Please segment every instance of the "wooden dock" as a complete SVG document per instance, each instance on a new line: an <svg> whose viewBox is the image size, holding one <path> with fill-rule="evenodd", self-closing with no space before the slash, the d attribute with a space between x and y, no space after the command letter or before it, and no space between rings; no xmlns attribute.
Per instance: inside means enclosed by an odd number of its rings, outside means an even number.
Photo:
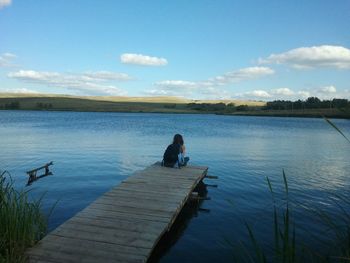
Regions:
<svg viewBox="0 0 350 263"><path fill-rule="evenodd" d="M80 212L53 231L26 252L30 262L146 262L161 237L169 230L197 184L207 175L208 167L187 166L180 169L168 168L156 164L137 172L106 193Z"/></svg>

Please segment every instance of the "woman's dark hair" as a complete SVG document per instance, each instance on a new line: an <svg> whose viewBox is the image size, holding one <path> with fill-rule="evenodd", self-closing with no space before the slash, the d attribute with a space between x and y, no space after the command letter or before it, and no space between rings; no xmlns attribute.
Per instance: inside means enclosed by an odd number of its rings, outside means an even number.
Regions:
<svg viewBox="0 0 350 263"><path fill-rule="evenodd" d="M184 141L182 135L178 134L176 134L173 139L173 144L178 144L183 145L184 143Z"/></svg>

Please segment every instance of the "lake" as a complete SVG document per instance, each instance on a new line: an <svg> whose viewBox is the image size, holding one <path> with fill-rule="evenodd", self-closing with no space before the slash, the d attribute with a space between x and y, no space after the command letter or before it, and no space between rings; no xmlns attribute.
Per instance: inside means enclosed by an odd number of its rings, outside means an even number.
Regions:
<svg viewBox="0 0 350 263"><path fill-rule="evenodd" d="M25 187L27 180L26 171L42 165L47 162L54 161L51 171L55 174L41 179L29 186L31 196L36 198L45 193L43 208L46 212L58 201L49 223L50 231L56 227L133 173L161 159L165 149L175 133L183 134L188 154L192 164L209 166L209 174L219 176L218 180L205 180L211 184L218 184L218 188L208 188L208 195L211 199L202 203L201 207L211 211L198 211L186 220L186 226L181 229L175 243L165 252L161 253L160 262L227 262L232 259L233 249L231 244L249 238L243 222L247 221L254 227L258 239L268 243L272 237L272 200L266 180L269 176L278 199L283 199L285 195L282 173L283 168L288 180L290 198L308 207L316 207L332 213L336 212L335 193L350 199L350 144L332 127L322 119L306 118L250 117L212 115L121 113L19 111L0 111L0 169L9 171L15 180L17 188ZM309 236L310 232L322 238L324 229L303 209L297 206L293 210L298 228L297 236L313 245L318 246ZM350 138L350 120L332 120L346 135Z"/></svg>

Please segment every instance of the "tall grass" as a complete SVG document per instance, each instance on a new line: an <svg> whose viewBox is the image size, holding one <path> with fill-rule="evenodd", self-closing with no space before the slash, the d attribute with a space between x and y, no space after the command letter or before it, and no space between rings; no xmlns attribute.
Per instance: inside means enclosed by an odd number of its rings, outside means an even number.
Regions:
<svg viewBox="0 0 350 263"><path fill-rule="evenodd" d="M294 215L291 209L291 202L288 196L289 191L286 176L283 170L283 175L285 190L285 199L283 205L277 205L275 198L275 194L270 181L267 176L267 183L272 196L273 206L272 220L273 222L272 243L269 245L262 245L250 223L245 222L249 243L240 242L240 253L235 255L235 262L240 262L263 263L270 262L281 263L314 262L318 263L339 262L350 263L350 211L347 210L350 206L350 201L342 196L335 194L331 194L330 200L334 201L334 213L331 214L318 208L312 208L306 207L299 203L293 202L293 208L303 209L304 213L308 213L311 217L310 224L317 223L323 225L324 232L320 235L305 231L294 223ZM306 237L308 233L307 240L314 240L315 243L322 244L322 251L318 251L313 248L311 244L305 244L302 239ZM296 232L304 232L303 237L297 237ZM234 245L230 241L229 245Z"/></svg>
<svg viewBox="0 0 350 263"><path fill-rule="evenodd" d="M330 198L334 203L335 213L331 214L318 208L312 208L306 207L299 203L292 204L300 209L304 209L305 213L311 213L314 221L323 224L326 236L324 241L319 239L314 241L324 243L325 249L320 252L312 249L303 244L300 238L296 242L296 226L293 222L293 214L290 209L289 190L286 176L283 169L283 176L285 195L285 203L281 206L277 206L272 185L268 177L266 178L269 189L272 196L273 206L273 242L272 253L269 252L272 250L262 246L257 239L253 229L248 223L245 223L251 245L248 246L241 242L242 246L243 255L236 256L237 262L274 262L279 263L314 262L339 262L350 263L350 211L346 208L350 207L350 200L338 194L331 194ZM332 127L350 143L349 138L330 120L324 117L325 121Z"/></svg>
<svg viewBox="0 0 350 263"><path fill-rule="evenodd" d="M0 171L0 262L24 262L25 258L24 253L25 249L33 245L37 241L43 237L47 230L47 218L41 211L41 198L37 201L29 201L28 196L28 191L20 190L22 191L15 190L12 179L9 173L5 171L3 172Z"/></svg>
<svg viewBox="0 0 350 263"><path fill-rule="evenodd" d="M252 228L249 223L245 222L245 226L247 230L251 244L251 246L248 246L242 243L244 253L240 256L238 261L249 262L274 262L289 263L300 262L296 244L295 225L292 220L292 216L290 212L290 203L288 195L289 191L286 175L283 170L283 175L285 191L285 201L281 208L277 203L271 182L268 177L266 177L267 183L272 197L273 207L273 243L272 252L270 254L271 248L268 249L260 244Z"/></svg>

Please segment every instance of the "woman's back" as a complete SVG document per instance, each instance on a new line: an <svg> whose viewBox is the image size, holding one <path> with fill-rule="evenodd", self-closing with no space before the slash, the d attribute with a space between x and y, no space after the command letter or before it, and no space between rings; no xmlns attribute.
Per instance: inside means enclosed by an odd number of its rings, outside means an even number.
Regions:
<svg viewBox="0 0 350 263"><path fill-rule="evenodd" d="M174 167L178 160L178 156L180 152L181 145L179 144L175 144L173 143L168 146L163 156L163 162L164 166L169 167Z"/></svg>

